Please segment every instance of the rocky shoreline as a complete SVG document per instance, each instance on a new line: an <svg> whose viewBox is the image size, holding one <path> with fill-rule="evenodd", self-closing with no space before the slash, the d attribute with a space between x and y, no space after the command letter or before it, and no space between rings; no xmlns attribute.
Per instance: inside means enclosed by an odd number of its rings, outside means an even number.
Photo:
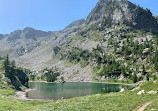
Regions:
<svg viewBox="0 0 158 111"><path fill-rule="evenodd" d="M13 96L17 99L26 100L32 100L28 98L27 95L28 92L33 90L35 89L25 89L22 91L17 91L15 95Z"/></svg>

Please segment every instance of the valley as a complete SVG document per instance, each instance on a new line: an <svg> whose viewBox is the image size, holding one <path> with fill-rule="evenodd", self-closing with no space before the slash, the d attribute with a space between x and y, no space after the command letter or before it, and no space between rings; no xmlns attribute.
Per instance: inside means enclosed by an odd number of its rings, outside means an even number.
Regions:
<svg viewBox="0 0 158 111"><path fill-rule="evenodd" d="M20 110L27 111L72 111L77 110L102 111L137 111L138 109L142 109L146 111L153 109L158 110L157 104L158 94L158 17L153 15L149 8L146 9L127 0L100 0L88 15L86 19L80 19L71 23L61 31L47 31L37 30L31 27L27 27L21 30L16 30L8 34L0 34L0 111L16 111ZM122 85L133 85L135 88L131 90ZM23 96L27 96L21 99L17 96L17 91ZM33 91L27 92L30 84L32 84ZM31 98L29 101L28 97L29 93ZM49 100L42 100L45 98ZM74 83L77 86L73 86Z"/></svg>

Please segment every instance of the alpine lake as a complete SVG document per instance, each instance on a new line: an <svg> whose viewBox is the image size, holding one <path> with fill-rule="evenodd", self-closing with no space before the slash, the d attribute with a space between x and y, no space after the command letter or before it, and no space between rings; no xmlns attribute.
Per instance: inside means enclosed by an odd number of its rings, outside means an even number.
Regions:
<svg viewBox="0 0 158 111"><path fill-rule="evenodd" d="M30 88L35 90L29 91L27 95L29 99L36 99L53 100L67 99L71 98L85 96L87 95L100 94L115 92L119 92L123 87L126 90L130 90L134 88L134 87L127 85L114 84L98 83L79 82L75 82L61 83L55 83L37 82L29 82L29 88Z"/></svg>

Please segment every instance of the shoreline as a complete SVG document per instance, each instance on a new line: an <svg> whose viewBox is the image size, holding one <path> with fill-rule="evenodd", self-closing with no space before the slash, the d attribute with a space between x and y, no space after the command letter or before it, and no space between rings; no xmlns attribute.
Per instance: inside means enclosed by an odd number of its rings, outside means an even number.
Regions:
<svg viewBox="0 0 158 111"><path fill-rule="evenodd" d="M137 83L138 84L134 83L130 84L124 83L119 83L115 82L117 83L113 82L103 82L99 81L101 82L91 81L87 81L83 82L85 81L77 82L72 82L70 81L65 83L100 83L109 84L113 84L126 85L136 87L138 87L140 85ZM28 81L31 82L37 82L50 83L61 83L59 82L54 82L40 81ZM64 84L64 83L63 82L63 84Z"/></svg>
<svg viewBox="0 0 158 111"><path fill-rule="evenodd" d="M13 98L22 100L31 101L55 101L53 100L39 99L30 99L27 97L27 93L30 91L35 90L33 89L26 89L22 91L18 91L14 92L16 93L13 97Z"/></svg>
<svg viewBox="0 0 158 111"><path fill-rule="evenodd" d="M33 89L25 89L22 91L18 91L14 92L16 93L13 97L17 99L29 101L54 101L54 100L40 99L30 99L27 97L27 93L30 91L35 90ZM80 82L81 83L98 83L109 84L113 84L126 85L136 87L138 87L137 84L133 84L119 83L105 82L94 82L96 81L90 82L82 82L84 81ZM39 81L29 81L32 82L38 82L51 83L55 83L57 82L53 82ZM69 83L78 83L76 82L66 82Z"/></svg>

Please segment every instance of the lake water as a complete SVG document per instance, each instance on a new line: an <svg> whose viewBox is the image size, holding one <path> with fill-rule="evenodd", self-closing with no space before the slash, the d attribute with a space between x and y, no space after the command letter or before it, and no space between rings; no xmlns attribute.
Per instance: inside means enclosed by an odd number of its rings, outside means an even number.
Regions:
<svg viewBox="0 0 158 111"><path fill-rule="evenodd" d="M36 82L30 82L29 85L30 88L35 90L28 92L28 98L31 99L45 99L52 100L50 99L57 100L63 98L67 99L70 98L82 96L97 94L100 94L114 92L119 92L122 88L130 90L134 87L124 85L114 84L96 83L79 83L81 82L75 83L54 83Z"/></svg>

